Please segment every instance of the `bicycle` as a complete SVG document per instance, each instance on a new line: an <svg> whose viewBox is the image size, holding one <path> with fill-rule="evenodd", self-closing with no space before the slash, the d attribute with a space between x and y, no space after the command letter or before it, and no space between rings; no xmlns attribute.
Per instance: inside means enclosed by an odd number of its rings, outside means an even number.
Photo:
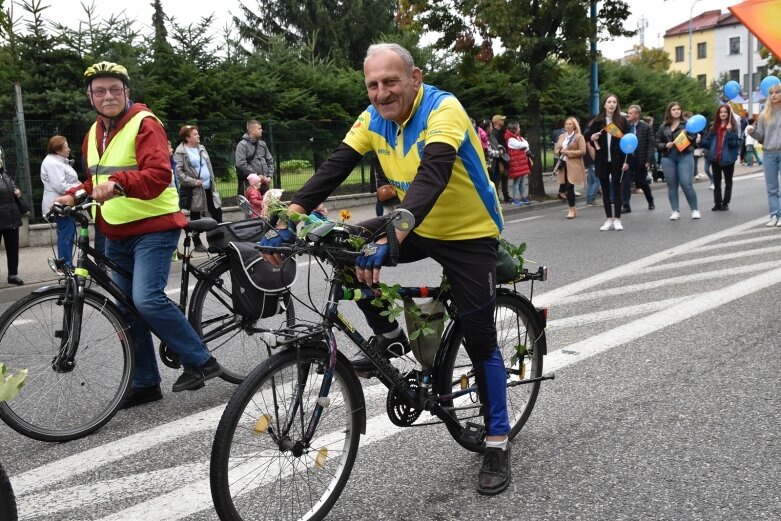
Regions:
<svg viewBox="0 0 781 521"><path fill-rule="evenodd" d="M211 452L210 483L215 508L221 520L264 519L322 519L332 508L349 478L357 453L360 435L366 431L367 415L362 386L347 357L338 349L334 330L339 331L363 351L376 367L373 373L388 390L385 407L391 422L400 427L414 426L424 410L438 419L421 425L443 423L458 444L470 451L483 452L485 428L477 419L482 418L474 371L463 344L463 331L447 288L421 287L397 287L399 296L435 298L443 302L451 321L447 324L432 365L403 373L372 350L367 342L339 311L339 301L376 298L375 290L350 284L347 273L359 254L351 244L351 232L327 222L290 247L258 248L266 252L282 252L289 260L304 253L333 267L327 281L327 300L317 322L297 321L296 326L278 330L274 338L278 351L252 372L234 392L219 422ZM512 288L500 286L497 290L496 313L497 337L506 363L510 441L517 435L533 410L541 382L555 377L542 375L543 356L547 351L545 332L546 313L517 291L514 282ZM528 280L533 282L547 280L547 269L541 266L536 273L524 269L516 281ZM395 222L400 213L389 214Z"/></svg>
<svg viewBox="0 0 781 521"><path fill-rule="evenodd" d="M23 393L12 403L0 403L0 419L21 434L42 441L67 441L88 435L103 426L115 415L131 386L135 359L133 334L125 317L110 297L121 303L137 318L146 324L131 300L97 264L130 275L89 244L87 209L99 204L85 199L72 207L55 205L54 214L74 217L79 228L77 266L70 270L61 258L49 260L52 269L62 274L58 284L37 289L11 306L0 318L0 358L13 366L29 368L29 376ZM292 305L286 308L283 315L264 319L239 315L232 308L232 286L229 274L230 264L219 240L214 241L217 256L197 267L189 261L190 235L194 232L220 232L225 242L243 230L234 223L218 227L211 218L190 222L186 230L179 306L183 309L188 299L189 275L198 279L188 306L188 319L224 368L223 378L237 384L272 351L260 341L261 334L293 322L294 316ZM164 364L175 367L179 364L177 358L162 345L160 351ZM267 224L260 221L252 226L259 226L261 235ZM280 306L289 299L280 293ZM105 291L106 295L94 289L92 285Z"/></svg>

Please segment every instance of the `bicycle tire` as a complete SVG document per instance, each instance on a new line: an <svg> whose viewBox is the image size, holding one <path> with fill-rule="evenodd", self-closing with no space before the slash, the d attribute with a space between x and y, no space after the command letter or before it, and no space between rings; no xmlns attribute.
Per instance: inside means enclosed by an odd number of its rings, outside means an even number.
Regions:
<svg viewBox="0 0 781 521"><path fill-rule="evenodd" d="M215 264L207 273L207 277L199 280L194 289L188 315L188 319L198 335L202 338L217 333L217 337L207 342L207 347L223 368L222 379L235 384L241 383L252 370L270 356L271 351L255 332L249 332L248 328L275 330L281 327L291 327L295 322L295 313L292 299L287 299L287 306L284 312L271 317L250 321L234 312L231 297L231 281L229 260L227 256Z"/></svg>
<svg viewBox="0 0 781 521"><path fill-rule="evenodd" d="M0 521L17 521L18 519L16 500L10 481L1 463L0 464Z"/></svg>
<svg viewBox="0 0 781 521"><path fill-rule="evenodd" d="M542 344L544 340L544 331L536 317L534 307L522 295L506 293L497 295L495 314L497 341L507 368L519 370L521 362L525 367L525 379L540 377L543 369ZM475 385L474 370L463 342L463 331L457 323L443 354L436 381L437 389L440 395L446 395L461 389L461 377L466 376L468 386ZM540 381L521 385L507 385L507 408L511 429L508 435L510 440L514 439L529 418L539 393ZM459 444L471 451L480 452L485 449L483 444L476 445L460 438L466 421L483 424L478 394L474 392L450 401L443 402L443 407L474 406L462 411L454 410L453 415L459 421L457 426L448 425L449 432ZM514 365L510 363L516 352L515 346L520 343L526 344L528 355ZM508 374L508 384L515 384L519 379L518 375Z"/></svg>
<svg viewBox="0 0 781 521"><path fill-rule="evenodd" d="M59 352L62 337L67 338L68 332L57 333L63 329L63 318L70 310L64 299L66 292L65 287L49 287L35 292L19 300L0 317L0 359L13 368L28 368L28 377L20 394L11 403L0 403L0 419L21 434L37 440L56 442L68 441L88 435L106 424L119 409L122 399L131 387L134 364L134 339L128 323L110 299L91 290L86 290L82 315L80 344L74 369L68 372L56 372L52 366L52 360Z"/></svg>
<svg viewBox="0 0 781 521"><path fill-rule="evenodd" d="M314 438L300 456L282 450L272 431L281 432L279 425L290 419L289 415L293 409L292 427L287 435L294 440L301 440L301 434L312 415L310 407L316 404L323 376L320 371L330 356L326 350L308 347L278 352L255 369L237 389L228 403L219 423L212 448L210 472L211 491L216 510L221 520L320 520L328 513L338 498L350 475L358 449L360 435L365 429L365 408L362 388L348 361L340 353L328 396L331 404L324 408ZM297 410L292 407L295 387L302 381L303 407ZM255 431L258 421L265 416L269 427L259 434ZM329 448L321 469L316 463L322 447ZM297 379L302 373L307 378Z"/></svg>

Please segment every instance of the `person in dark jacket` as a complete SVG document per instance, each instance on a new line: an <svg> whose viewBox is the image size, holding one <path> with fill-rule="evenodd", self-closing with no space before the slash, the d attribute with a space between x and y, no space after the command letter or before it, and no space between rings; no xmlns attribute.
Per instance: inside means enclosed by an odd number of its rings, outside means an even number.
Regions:
<svg viewBox="0 0 781 521"><path fill-rule="evenodd" d="M247 131L243 136L236 149L236 166L238 186L237 194L244 194L246 188L248 175L252 173L258 174L261 178L261 187L262 195L270 187L275 170L274 160L266 143L261 140L263 130L259 120L249 120L246 125Z"/></svg>
<svg viewBox="0 0 781 521"><path fill-rule="evenodd" d="M711 211L728 211L731 198L734 168L739 152L740 142L731 107L727 104L723 104L717 109L714 120L709 131L701 141L700 146L707 151L707 155L713 176L714 188L714 206ZM722 173L725 185L723 199L721 185Z"/></svg>
<svg viewBox="0 0 781 521"><path fill-rule="evenodd" d="M633 184L642 190L647 201L649 210L655 209L654 200L647 178L649 169L656 152L656 145L652 127L640 119L641 109L640 105L631 105L627 110L627 122L629 126L629 132L636 135L638 142L637 149L627 157L627 167L622 180L622 213L631 213L630 201Z"/></svg>
<svg viewBox="0 0 781 521"><path fill-rule="evenodd" d="M600 230L605 231L613 229L619 231L624 230L620 219L622 206L621 191L621 180L627 155L622 152L619 145L620 139L629 129L626 120L621 114L619 100L615 94L608 94L603 104L603 109L594 119L584 137L588 145L592 147L595 152L594 161L596 172L600 182L606 219ZM613 200L611 204L611 189Z"/></svg>
<svg viewBox="0 0 781 521"><path fill-rule="evenodd" d="M21 192L7 173L2 162L0 162L0 236L5 246L7 261L8 275L7 280L9 284L24 285L23 281L18 275L19 247L19 229L22 225L21 215L15 200L21 196Z"/></svg>

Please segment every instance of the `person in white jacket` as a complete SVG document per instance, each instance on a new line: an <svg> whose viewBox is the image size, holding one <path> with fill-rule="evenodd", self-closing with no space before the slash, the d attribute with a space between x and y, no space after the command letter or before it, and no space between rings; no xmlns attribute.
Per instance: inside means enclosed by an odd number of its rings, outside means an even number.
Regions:
<svg viewBox="0 0 781 521"><path fill-rule="evenodd" d="M49 139L47 150L48 154L42 162L40 175L44 188L42 203L42 215L46 215L57 197L64 195L67 190L80 184L76 171L70 165L69 161L70 149L66 138L60 135L56 135ZM64 259L67 266L72 268L72 253L76 230L75 221L69 217L57 217L56 221L57 231L57 249L58 257Z"/></svg>

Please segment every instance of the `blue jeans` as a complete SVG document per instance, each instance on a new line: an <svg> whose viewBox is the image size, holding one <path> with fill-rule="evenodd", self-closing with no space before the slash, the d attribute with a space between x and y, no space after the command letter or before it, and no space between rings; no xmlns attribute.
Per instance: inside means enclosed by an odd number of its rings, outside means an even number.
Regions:
<svg viewBox="0 0 781 521"><path fill-rule="evenodd" d="M711 169L711 163L709 160L706 151L706 155L703 157L704 161L704 171L707 176L708 176L709 180L710 180L712 184L714 181L713 175Z"/></svg>
<svg viewBox="0 0 781 521"><path fill-rule="evenodd" d="M158 337L167 344L169 348L180 356L182 364L199 368L209 360L210 354L203 342L174 302L170 300L164 292L168 278L172 260L172 253L178 244L180 229L160 232L118 240L106 240L106 256L120 267L132 274L132 278L124 277L116 271L111 272L113 279L132 299L135 306ZM120 309L129 321L136 340L136 356L133 386L137 388L150 387L160 383L161 379L157 363L157 355L150 330L120 304Z"/></svg>
<svg viewBox="0 0 781 521"><path fill-rule="evenodd" d="M73 266L72 258L73 250L73 244L75 239L76 229L75 221L70 217L57 217L56 221L57 231L57 253L58 257L64 259L66 266L72 268Z"/></svg>
<svg viewBox="0 0 781 521"><path fill-rule="evenodd" d="M600 184L598 177L596 176L594 164L592 162L587 168L587 203L594 202L599 188Z"/></svg>
<svg viewBox="0 0 781 521"><path fill-rule="evenodd" d="M513 200L521 200L523 196L525 187L525 176L521 176L512 180L512 190L511 195Z"/></svg>
<svg viewBox="0 0 781 521"><path fill-rule="evenodd" d="M779 175L781 172L781 151L764 151L764 158L763 166L768 196L768 204L770 216L774 215L781 218L781 193L779 189Z"/></svg>
<svg viewBox="0 0 781 521"><path fill-rule="evenodd" d="M667 157L662 158L662 167L666 180L669 200L672 210L677 212L680 210L679 201L678 188L681 188L692 211L697 210L698 206L696 193L693 186L694 162L692 153L680 154L674 151Z"/></svg>

